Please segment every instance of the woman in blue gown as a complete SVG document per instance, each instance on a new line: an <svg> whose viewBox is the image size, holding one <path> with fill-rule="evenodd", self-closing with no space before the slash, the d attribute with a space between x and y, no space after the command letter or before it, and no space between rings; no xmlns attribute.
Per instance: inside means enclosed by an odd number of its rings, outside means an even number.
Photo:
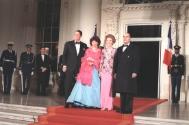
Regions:
<svg viewBox="0 0 189 125"><path fill-rule="evenodd" d="M99 48L100 42L100 41L99 37L95 36L90 39L90 43L91 47L87 49L83 58L82 59L81 68L80 66L80 71L77 76L77 80L75 85L67 101L67 103L71 103L75 105L80 106L87 107L100 108L100 80L98 71L100 66L101 53L101 49Z"/></svg>

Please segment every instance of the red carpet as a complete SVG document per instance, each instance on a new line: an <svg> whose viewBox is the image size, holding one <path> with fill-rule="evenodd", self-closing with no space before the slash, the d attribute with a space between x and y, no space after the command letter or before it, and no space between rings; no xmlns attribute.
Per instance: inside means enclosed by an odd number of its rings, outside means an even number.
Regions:
<svg viewBox="0 0 189 125"><path fill-rule="evenodd" d="M101 111L98 109L88 109L70 108L66 109L62 106L56 106L54 107L48 107L48 114L41 116L39 116L38 121L37 123L29 124L32 125L126 125L124 124L125 123L121 124L122 120L121 114L118 113L114 111ZM166 101L166 100L155 99L141 98L135 98L134 101L134 110L133 114L136 114L141 113L154 106ZM114 106L119 107L119 98L116 98L114 101Z"/></svg>

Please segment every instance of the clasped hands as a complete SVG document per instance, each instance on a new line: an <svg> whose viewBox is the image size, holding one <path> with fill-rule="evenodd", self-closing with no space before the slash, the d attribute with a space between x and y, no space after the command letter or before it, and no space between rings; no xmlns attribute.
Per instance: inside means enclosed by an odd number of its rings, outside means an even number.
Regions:
<svg viewBox="0 0 189 125"><path fill-rule="evenodd" d="M42 67L41 68L42 72L45 72L47 69L48 68Z"/></svg>
<svg viewBox="0 0 189 125"><path fill-rule="evenodd" d="M93 65L95 60L93 58L89 57L87 59L88 63L90 66Z"/></svg>

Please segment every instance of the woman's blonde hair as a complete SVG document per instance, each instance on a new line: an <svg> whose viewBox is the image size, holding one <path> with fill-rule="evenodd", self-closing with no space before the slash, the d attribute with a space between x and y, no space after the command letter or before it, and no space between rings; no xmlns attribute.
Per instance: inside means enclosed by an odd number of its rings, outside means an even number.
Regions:
<svg viewBox="0 0 189 125"><path fill-rule="evenodd" d="M113 43L113 45L116 41L115 37L113 36L115 35L109 34L105 36L105 40L104 43L106 43L106 40L109 38L111 38Z"/></svg>

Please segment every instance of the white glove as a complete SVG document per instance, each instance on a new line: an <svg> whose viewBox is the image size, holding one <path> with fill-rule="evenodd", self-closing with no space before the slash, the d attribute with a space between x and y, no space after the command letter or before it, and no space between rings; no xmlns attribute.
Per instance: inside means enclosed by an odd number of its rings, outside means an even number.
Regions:
<svg viewBox="0 0 189 125"><path fill-rule="evenodd" d="M35 75L34 74L34 72L31 72L31 76Z"/></svg>
<svg viewBox="0 0 189 125"><path fill-rule="evenodd" d="M58 72L58 76L60 77L60 72Z"/></svg>
<svg viewBox="0 0 189 125"><path fill-rule="evenodd" d="M181 79L184 80L184 75L182 75Z"/></svg>
<svg viewBox="0 0 189 125"><path fill-rule="evenodd" d="M4 68L0 67L0 71L3 71L3 69Z"/></svg>
<svg viewBox="0 0 189 125"><path fill-rule="evenodd" d="M19 69L19 74L22 75L22 71L20 70Z"/></svg>
<svg viewBox="0 0 189 125"><path fill-rule="evenodd" d="M14 68L14 73L16 70L16 68Z"/></svg>
<svg viewBox="0 0 189 125"><path fill-rule="evenodd" d="M132 78L136 78L137 77L137 73L132 73Z"/></svg>

